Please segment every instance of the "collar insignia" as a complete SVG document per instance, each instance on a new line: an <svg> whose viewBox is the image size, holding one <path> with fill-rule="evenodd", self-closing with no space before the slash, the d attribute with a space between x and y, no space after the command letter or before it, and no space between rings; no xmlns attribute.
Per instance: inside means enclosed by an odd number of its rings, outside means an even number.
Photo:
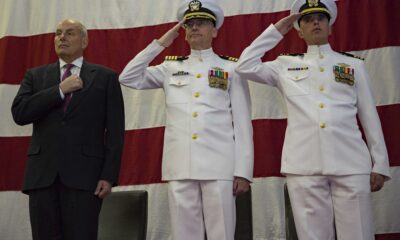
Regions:
<svg viewBox="0 0 400 240"><path fill-rule="evenodd" d="M309 8L310 7L318 7L319 3L319 0L307 0Z"/></svg>

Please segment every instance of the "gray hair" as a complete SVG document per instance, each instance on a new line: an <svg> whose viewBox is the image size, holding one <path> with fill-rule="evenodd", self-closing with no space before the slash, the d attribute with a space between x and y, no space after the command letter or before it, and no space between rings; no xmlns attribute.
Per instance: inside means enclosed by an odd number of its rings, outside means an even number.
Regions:
<svg viewBox="0 0 400 240"><path fill-rule="evenodd" d="M77 24L78 27L81 33L82 38L83 37L86 37L87 39L88 35L87 29L80 21L73 19L65 19L61 21L60 21L58 25L62 24L63 22L67 22L67 21L71 23Z"/></svg>

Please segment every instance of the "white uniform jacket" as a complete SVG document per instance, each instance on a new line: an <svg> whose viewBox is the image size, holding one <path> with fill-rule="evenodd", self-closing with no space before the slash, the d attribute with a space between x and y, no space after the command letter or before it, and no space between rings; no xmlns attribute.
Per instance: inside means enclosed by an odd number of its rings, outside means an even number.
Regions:
<svg viewBox="0 0 400 240"><path fill-rule="evenodd" d="M370 85L370 80L362 60L347 56L333 51L329 44L319 46L308 46L307 53L296 56L280 56L274 61L262 63L261 59L265 53L274 47L283 37L274 25L270 25L242 54L236 70L242 78L247 79L277 87L285 98L288 112L288 121L282 155L281 172L285 174L314 175L335 175L368 174L372 171L389 177L389 170L388 157L380 122ZM362 124L368 145L363 141L361 132L357 123L357 116Z"/></svg>
<svg viewBox="0 0 400 240"><path fill-rule="evenodd" d="M150 45L131 60L120 75L120 82L124 85L136 89L145 89L164 88L166 100L166 125L163 154L162 175L162 180L180 180L184 179L205 180L232 180L235 175L252 181L253 171L253 135L251 121L251 109L248 82L240 79L234 71L235 62L223 59L214 53L212 49L198 51L192 50L187 59L182 59L166 61L159 65L149 67L149 63L165 48L153 41ZM214 82L214 87L210 86L210 75L217 75L221 78L227 78L226 89Z"/></svg>

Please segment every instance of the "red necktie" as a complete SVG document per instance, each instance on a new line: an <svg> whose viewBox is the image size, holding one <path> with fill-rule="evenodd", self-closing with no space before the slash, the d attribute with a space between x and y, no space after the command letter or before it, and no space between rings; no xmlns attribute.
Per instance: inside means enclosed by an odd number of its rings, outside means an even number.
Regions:
<svg viewBox="0 0 400 240"><path fill-rule="evenodd" d="M65 70L64 74L62 76L62 81L71 76L71 70L73 66L74 68L74 64L67 64L64 66ZM64 103L63 108L65 113L66 112L68 105L71 99L72 95L71 93L66 93L64 97Z"/></svg>

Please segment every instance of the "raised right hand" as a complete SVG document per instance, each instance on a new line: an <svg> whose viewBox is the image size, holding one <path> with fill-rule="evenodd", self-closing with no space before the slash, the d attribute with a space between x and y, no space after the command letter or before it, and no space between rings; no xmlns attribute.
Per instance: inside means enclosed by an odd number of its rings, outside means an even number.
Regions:
<svg viewBox="0 0 400 240"><path fill-rule="evenodd" d="M285 17L280 20L276 23L274 24L278 31L283 35L284 35L290 31L293 27L294 22L298 20L301 16L301 14L299 13L297 14L293 14Z"/></svg>
<svg viewBox="0 0 400 240"><path fill-rule="evenodd" d="M169 47L173 42L179 35L178 31L182 26L184 22L183 20L180 22L171 29L164 34L161 38L157 40L159 44L163 46L164 47Z"/></svg>
<svg viewBox="0 0 400 240"><path fill-rule="evenodd" d="M72 75L62 81L59 86L63 94L67 94L73 92L77 90L82 89L83 85L83 82L76 74Z"/></svg>

